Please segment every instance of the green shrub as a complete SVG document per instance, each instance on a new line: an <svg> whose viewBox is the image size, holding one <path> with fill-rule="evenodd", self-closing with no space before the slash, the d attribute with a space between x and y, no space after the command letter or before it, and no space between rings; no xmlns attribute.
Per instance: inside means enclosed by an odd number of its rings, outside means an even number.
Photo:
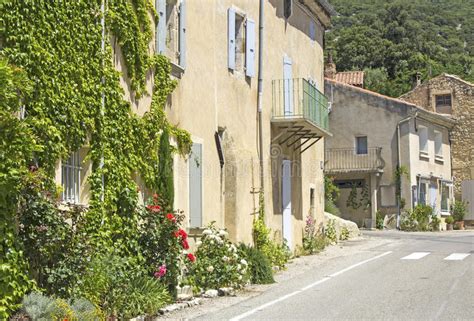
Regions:
<svg viewBox="0 0 474 321"><path fill-rule="evenodd" d="M446 216L445 223L448 224L453 224L454 222L454 218L452 216L448 216L447 218Z"/></svg>
<svg viewBox="0 0 474 321"><path fill-rule="evenodd" d="M314 219L310 216L307 216L306 223L304 231L303 242L303 250L301 254L308 255L321 252L325 247L327 243L324 234L319 234L317 233Z"/></svg>
<svg viewBox="0 0 474 321"><path fill-rule="evenodd" d="M346 228L348 227L343 227L341 230L340 237L339 235L339 240L344 241L344 240L348 240L350 235L350 233L348 229Z"/></svg>
<svg viewBox="0 0 474 321"><path fill-rule="evenodd" d="M283 244L279 244L276 242L271 240L270 237L271 230L266 226L261 217L259 217L254 219L253 227L253 231L255 247L258 249L268 258L272 265L283 269L288 262L291 256L291 252L285 242Z"/></svg>
<svg viewBox="0 0 474 321"><path fill-rule="evenodd" d="M32 320L37 321L64 320L64 319L82 321L98 321L103 319L101 312L93 304L87 300L82 298L76 300L72 300L68 302L62 299L56 299L52 297L49 297L37 292L33 292L23 298L22 308Z"/></svg>
<svg viewBox="0 0 474 321"><path fill-rule="evenodd" d="M94 258L87 270L78 293L100 307L108 316L112 315L122 318L130 318L144 313L151 314L157 313L160 308L172 300L165 286L156 279L147 275L146 271L142 266L143 262L134 259L121 257L112 254Z"/></svg>
<svg viewBox="0 0 474 321"><path fill-rule="evenodd" d="M376 214L376 228L379 229L383 229L384 227L384 214L383 214L379 211L377 211Z"/></svg>
<svg viewBox="0 0 474 321"><path fill-rule="evenodd" d="M253 247L244 244L240 244L239 249L243 257L247 260L248 264L248 271L251 283L256 284L265 284L274 283L272 268L271 264L267 257L259 250Z"/></svg>
<svg viewBox="0 0 474 321"><path fill-rule="evenodd" d="M248 263L238 252L237 247L228 240L228 233L223 229L217 229L212 222L204 231L200 242L197 243L198 247L196 253L197 261L189 266L188 282L195 287L202 289L215 289L230 286L237 288L243 286L247 281L247 273Z"/></svg>
<svg viewBox="0 0 474 321"><path fill-rule="evenodd" d="M452 216L455 222L462 221L467 211L467 203L463 201L455 200L451 207Z"/></svg>
<svg viewBox="0 0 474 321"><path fill-rule="evenodd" d="M427 231L431 229L430 222L431 217L432 218L433 214L433 210L430 206L426 205L419 204L412 210L410 210L402 214L400 226L402 230L409 231Z"/></svg>
<svg viewBox="0 0 474 321"><path fill-rule="evenodd" d="M329 199L326 199L325 202L325 212L332 214L336 216L340 216L341 214L341 213L339 209L335 204L333 200Z"/></svg>
<svg viewBox="0 0 474 321"><path fill-rule="evenodd" d="M439 219L437 215L432 215L431 218L431 220L429 224L431 230L434 231L439 231L440 223L441 222L440 217Z"/></svg>
<svg viewBox="0 0 474 321"><path fill-rule="evenodd" d="M335 221L334 219L330 219L327 224L324 235L328 242L328 243L332 244L336 244L338 240L337 233L335 226Z"/></svg>

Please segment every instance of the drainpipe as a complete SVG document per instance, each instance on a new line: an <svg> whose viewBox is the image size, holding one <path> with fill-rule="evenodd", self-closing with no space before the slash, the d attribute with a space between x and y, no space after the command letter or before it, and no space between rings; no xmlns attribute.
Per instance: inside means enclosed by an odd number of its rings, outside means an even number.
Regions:
<svg viewBox="0 0 474 321"><path fill-rule="evenodd" d="M398 171L401 167L401 158L400 139L400 125L405 122L410 120L413 116L411 115L401 120L397 123L397 169ZM400 223L401 209L400 205L401 193L401 180L402 178L400 176L400 186L396 186L397 189L400 194L397 198L397 229L400 229ZM415 113L415 120L417 116L417 113Z"/></svg>
<svg viewBox="0 0 474 321"><path fill-rule="evenodd" d="M264 191L264 171L263 138L262 110L263 88L263 39L264 17L264 0L260 0L259 5L259 48L258 71L258 95L257 100L258 122L259 141L259 145L260 179L260 192L263 193Z"/></svg>

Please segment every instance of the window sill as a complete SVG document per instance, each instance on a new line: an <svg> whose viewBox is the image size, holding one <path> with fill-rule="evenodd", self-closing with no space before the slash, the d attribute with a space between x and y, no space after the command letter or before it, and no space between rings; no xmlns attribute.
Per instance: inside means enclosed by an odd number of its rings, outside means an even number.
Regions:
<svg viewBox="0 0 474 321"><path fill-rule="evenodd" d="M429 154L427 153L428 152L420 151L419 155L420 159L427 160L429 161Z"/></svg>
<svg viewBox="0 0 474 321"><path fill-rule="evenodd" d="M202 236L202 232L207 228L201 227L191 227L189 228L188 229L188 235L191 237L200 237Z"/></svg>
<svg viewBox="0 0 474 321"><path fill-rule="evenodd" d="M440 212L441 216L449 216L452 214L450 212L442 211Z"/></svg>
<svg viewBox="0 0 474 321"><path fill-rule="evenodd" d="M443 156L437 155L435 155L435 161L440 163L444 163L444 159Z"/></svg>
<svg viewBox="0 0 474 321"><path fill-rule="evenodd" d="M58 205L58 207L59 211L66 212L70 212L74 210L74 208L78 208L82 210L86 209L90 206L88 204L76 203L67 202L63 201L60 201Z"/></svg>
<svg viewBox="0 0 474 321"><path fill-rule="evenodd" d="M175 63L171 62L170 61L171 69L171 75L177 78L181 79L184 73L185 69L181 66Z"/></svg>

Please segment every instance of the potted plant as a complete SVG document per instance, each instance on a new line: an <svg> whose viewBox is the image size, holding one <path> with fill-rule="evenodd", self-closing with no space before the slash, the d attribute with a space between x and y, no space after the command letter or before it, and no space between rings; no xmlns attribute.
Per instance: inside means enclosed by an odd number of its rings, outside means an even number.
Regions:
<svg viewBox="0 0 474 321"><path fill-rule="evenodd" d="M463 220L467 210L467 206L466 202L456 200L452 206L451 207L452 216L454 220L456 229L464 230L464 222Z"/></svg>
<svg viewBox="0 0 474 321"><path fill-rule="evenodd" d="M452 216L448 216L448 218L447 216L445 220L446 226L446 230L451 231L449 230L453 230L453 224L454 220Z"/></svg>

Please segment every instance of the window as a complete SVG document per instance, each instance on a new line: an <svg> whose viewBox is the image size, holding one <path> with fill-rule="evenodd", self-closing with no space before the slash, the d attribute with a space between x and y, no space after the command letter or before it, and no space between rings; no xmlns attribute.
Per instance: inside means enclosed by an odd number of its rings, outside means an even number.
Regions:
<svg viewBox="0 0 474 321"><path fill-rule="evenodd" d="M310 208L313 209L315 204L315 188L311 187L310 190Z"/></svg>
<svg viewBox="0 0 474 321"><path fill-rule="evenodd" d="M438 156L442 157L443 153L442 152L442 133L440 132L435 131L435 155Z"/></svg>
<svg viewBox="0 0 474 321"><path fill-rule="evenodd" d="M436 95L435 98L436 111L440 113L449 113L450 115L451 111L452 103L451 94L444 94L440 95Z"/></svg>
<svg viewBox="0 0 474 321"><path fill-rule="evenodd" d="M419 146L420 154L428 154L428 130L426 127L422 127L420 126L418 130L419 140Z"/></svg>
<svg viewBox="0 0 474 321"><path fill-rule="evenodd" d="M80 158L79 151L76 151L70 155L70 156L66 161L62 163L62 167L61 172L62 174L61 179L63 191L62 192L62 201L70 203L79 203L80 197L79 192L81 184L81 163Z"/></svg>
<svg viewBox="0 0 474 321"><path fill-rule="evenodd" d="M418 204L426 205L426 201L427 185L425 182L419 182L419 187L418 200Z"/></svg>
<svg viewBox="0 0 474 321"><path fill-rule="evenodd" d="M447 182L442 182L441 185L441 211L444 212L449 212L449 207L450 191L450 187Z"/></svg>
<svg viewBox="0 0 474 321"><path fill-rule="evenodd" d="M284 16L287 20L292 14L292 7L293 5L292 0L284 0Z"/></svg>
<svg viewBox="0 0 474 321"><path fill-rule="evenodd" d="M356 153L359 155L368 153L368 147L367 136L359 136L361 137L356 137Z"/></svg>
<svg viewBox="0 0 474 321"><path fill-rule="evenodd" d="M229 8L228 13L228 68L235 71L245 72L246 76L251 77L255 76L255 22L251 19L247 18L245 14L237 11L235 8Z"/></svg>
<svg viewBox="0 0 474 321"><path fill-rule="evenodd" d="M157 29L157 35L156 39L157 43L157 52L165 55L169 58L171 62L185 69L186 57L186 44L185 33L186 29L185 20L186 9L185 4L185 0L157 0L157 10L159 17Z"/></svg>

